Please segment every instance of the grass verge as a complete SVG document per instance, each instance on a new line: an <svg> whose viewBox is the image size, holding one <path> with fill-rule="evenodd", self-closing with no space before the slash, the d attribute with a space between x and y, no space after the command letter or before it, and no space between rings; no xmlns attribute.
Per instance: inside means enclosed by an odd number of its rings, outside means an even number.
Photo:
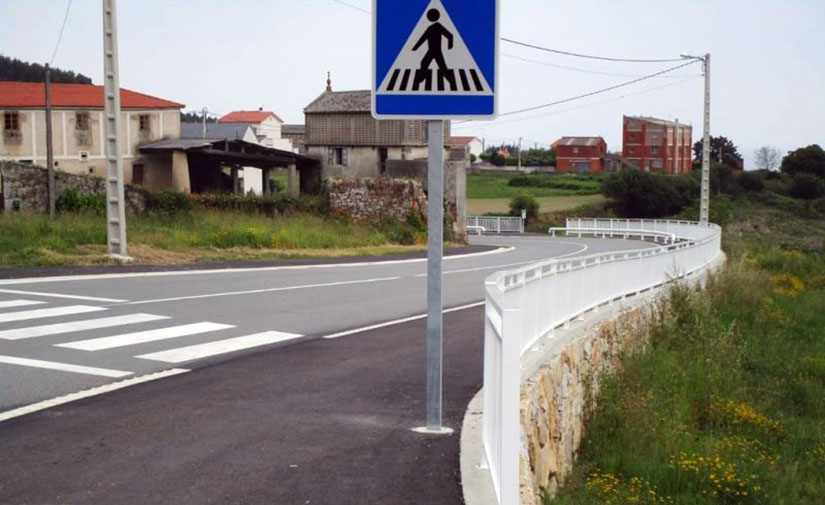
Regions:
<svg viewBox="0 0 825 505"><path fill-rule="evenodd" d="M468 200L479 199L510 199L515 196L525 194L535 197L549 197L600 194L602 177L595 175L574 175L570 174L552 175L538 175L522 176L518 174L509 175L489 174L467 174L467 196ZM556 185L578 189L565 189L530 186L510 186L510 181L516 177L534 179L538 181L549 181Z"/></svg>
<svg viewBox="0 0 825 505"><path fill-rule="evenodd" d="M728 206L730 222L725 240L730 263L711 278L703 293L682 287L674 288L651 328L651 344L645 355L626 357L620 370L603 383L574 474L559 498L545 502L560 505L585 504L771 504L820 505L825 495L825 327L825 257L820 243L825 227L823 218L808 219L755 199L740 199ZM804 237L789 236L779 229L807 230Z"/></svg>
<svg viewBox="0 0 825 505"><path fill-rule="evenodd" d="M540 213L550 213L563 211L573 209L585 205L603 205L608 201L604 196L597 194L585 195L543 197L535 198L539 205L539 209ZM505 215L509 214L509 209L510 199L506 198L486 198L484 199L468 199L468 215L481 215L493 213L501 215Z"/></svg>
<svg viewBox="0 0 825 505"><path fill-rule="evenodd" d="M198 211L188 215L174 216L143 215L130 217L127 221L130 251L138 263L169 264L253 259L302 258L391 254L422 250L422 245L404 246L393 243L392 237L372 227L337 219L329 219L308 215L293 215L274 218L237 212ZM0 265L24 267L107 263L105 217L89 214L63 214L54 220L39 214L0 214Z"/></svg>

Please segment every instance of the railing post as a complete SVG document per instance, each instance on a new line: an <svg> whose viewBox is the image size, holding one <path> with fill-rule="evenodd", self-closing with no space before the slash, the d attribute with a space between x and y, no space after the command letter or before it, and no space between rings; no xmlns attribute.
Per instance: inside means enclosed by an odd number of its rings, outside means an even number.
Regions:
<svg viewBox="0 0 825 505"><path fill-rule="evenodd" d="M500 469L500 489L499 504L518 504L520 500L519 490L520 450L519 443L521 434L520 417L521 350L521 337L523 329L522 315L520 310L514 309L505 309L503 314L502 359L502 393L501 432L502 436Z"/></svg>

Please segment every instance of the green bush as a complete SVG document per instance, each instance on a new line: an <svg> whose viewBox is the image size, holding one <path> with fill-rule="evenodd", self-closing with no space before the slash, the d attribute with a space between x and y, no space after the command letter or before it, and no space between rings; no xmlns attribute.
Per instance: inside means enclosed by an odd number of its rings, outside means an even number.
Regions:
<svg viewBox="0 0 825 505"><path fill-rule="evenodd" d="M293 197L281 194L272 197L232 194L205 194L193 197L194 204L204 209L227 210L249 213L256 213L272 217L285 214L302 213L323 216L328 214L328 205L325 197Z"/></svg>
<svg viewBox="0 0 825 505"><path fill-rule="evenodd" d="M106 196L93 193L86 193L80 194L72 189L67 189L62 191L56 202L56 207L59 212L64 213L74 213L85 212L98 215L104 215L106 212Z"/></svg>
<svg viewBox="0 0 825 505"><path fill-rule="evenodd" d="M746 172L742 174L740 179L740 183L743 189L747 192L759 192L764 191L765 185L762 179L758 175L751 173Z"/></svg>
<svg viewBox="0 0 825 505"><path fill-rule="evenodd" d="M825 196L825 181L818 177L809 173L798 173L793 177L793 181L790 192L793 197L797 199L812 200Z"/></svg>
<svg viewBox="0 0 825 505"><path fill-rule="evenodd" d="M523 195L519 195L511 199L509 206L510 206L510 215L520 217L522 214L522 209L527 209L527 219L537 219L539 212L539 204L534 197L524 194Z"/></svg>
<svg viewBox="0 0 825 505"><path fill-rule="evenodd" d="M686 207L690 206L699 196L699 183L692 175L680 176L673 176L652 174L635 170L628 170L611 175L603 184L603 194L613 200L613 208L620 217L631 218L659 218L679 213Z"/></svg>
<svg viewBox="0 0 825 505"><path fill-rule="evenodd" d="M158 192L150 193L147 198L146 207L147 211L166 216L190 215L194 208L193 201L188 195L168 190Z"/></svg>

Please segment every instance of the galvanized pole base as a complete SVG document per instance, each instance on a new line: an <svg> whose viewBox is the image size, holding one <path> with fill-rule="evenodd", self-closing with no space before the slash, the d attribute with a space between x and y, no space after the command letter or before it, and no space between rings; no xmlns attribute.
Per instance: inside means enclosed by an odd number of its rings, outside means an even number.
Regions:
<svg viewBox="0 0 825 505"><path fill-rule="evenodd" d="M430 120L428 124L429 154L428 175L428 280L427 299L428 303L427 332L427 420L426 427L413 429L414 432L430 434L449 434L454 431L442 426L442 371L443 317L442 281L444 194L444 123L440 120Z"/></svg>

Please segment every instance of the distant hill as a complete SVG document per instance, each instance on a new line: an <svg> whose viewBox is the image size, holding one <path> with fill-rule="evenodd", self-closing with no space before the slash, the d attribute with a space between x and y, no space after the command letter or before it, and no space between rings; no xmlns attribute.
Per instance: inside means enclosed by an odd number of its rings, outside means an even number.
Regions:
<svg viewBox="0 0 825 505"><path fill-rule="evenodd" d="M0 54L0 81L31 82L43 82L45 66L38 64L29 63ZM92 79L76 72L52 68L51 77L51 81L55 83L63 83L92 84Z"/></svg>

